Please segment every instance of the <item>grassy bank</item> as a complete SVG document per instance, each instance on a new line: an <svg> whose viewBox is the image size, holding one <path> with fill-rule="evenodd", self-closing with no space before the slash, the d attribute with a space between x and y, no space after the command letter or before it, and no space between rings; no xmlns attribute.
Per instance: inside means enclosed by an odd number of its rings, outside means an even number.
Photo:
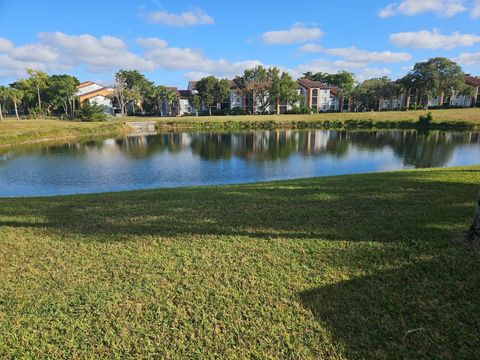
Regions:
<svg viewBox="0 0 480 360"><path fill-rule="evenodd" d="M123 124L125 120L117 120L106 122L89 122L67 121L48 119L38 119L34 120L8 120L0 121L0 148L5 147L23 145L44 142L64 142L96 136L98 137L111 136L119 136L127 131Z"/></svg>
<svg viewBox="0 0 480 360"><path fill-rule="evenodd" d="M61 358L137 357L146 356L173 358L228 357L281 358L409 358L480 359L480 257L478 247L466 246L455 241L471 220L480 181L480 166L472 167L332 177L248 185L160 190L65 197L0 200L0 358Z"/></svg>
<svg viewBox="0 0 480 360"><path fill-rule="evenodd" d="M130 130L123 123L127 121L155 121L159 130L207 130L211 129L226 130L277 128L373 128L381 129L388 128L414 128L420 115L425 115L427 111L416 111L402 112L334 113L303 115L230 116L198 117L178 117L174 118L164 117L126 117L99 123L89 122L68 122L57 120L5 120L0 123L0 148L49 141L68 141L90 137L120 136ZM432 110L435 129L465 129L480 128L480 109L473 109Z"/></svg>
<svg viewBox="0 0 480 360"><path fill-rule="evenodd" d="M246 128L270 128L274 127L287 128L307 128L311 127L332 128L414 128L421 115L426 115L428 111L411 111L407 112L397 111L385 112L343 113L323 113L307 115L276 115L236 116L193 117L165 118L155 118L160 129L187 129L192 128L196 129L215 128L231 129ZM435 128L454 129L480 127L480 109L473 108L469 109L432 110Z"/></svg>

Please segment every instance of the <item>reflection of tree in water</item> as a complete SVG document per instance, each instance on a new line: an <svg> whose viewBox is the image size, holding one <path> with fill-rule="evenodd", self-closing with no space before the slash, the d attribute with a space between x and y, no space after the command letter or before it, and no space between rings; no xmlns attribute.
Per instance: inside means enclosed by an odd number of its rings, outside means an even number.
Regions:
<svg viewBox="0 0 480 360"><path fill-rule="evenodd" d="M232 139L233 135L224 133L201 133L199 134L193 134L192 136L190 145L193 153L198 155L205 159L212 160L230 159L232 155Z"/></svg>
<svg viewBox="0 0 480 360"><path fill-rule="evenodd" d="M135 158L146 158L156 153L167 151L173 153L177 153L182 151L182 142L184 137L189 136L184 133L164 133L160 134L139 136L131 136L116 140L116 143L121 150L130 157Z"/></svg>
<svg viewBox="0 0 480 360"><path fill-rule="evenodd" d="M296 153L308 156L315 156L326 154L341 158L346 156L354 148L361 151L369 150L392 149L395 154L403 159L405 165L420 167L442 166L450 159L456 146L463 144L479 143L479 134L466 132L447 132L435 131L423 134L411 130L405 131L356 131L314 130L299 131L285 130L278 130L274 131L252 132L219 135L209 134L195 134L192 138L192 148L194 152L206 159L212 159L229 158L232 153L237 157L249 160L270 160L285 159Z"/></svg>
<svg viewBox="0 0 480 360"><path fill-rule="evenodd" d="M426 133L420 133L414 130L394 131L385 130L373 131L306 130L302 131L286 130L229 133L167 133L151 135L126 137L118 140L94 141L28 149L20 149L9 153L9 158L34 153L41 153L42 155L67 154L71 156L82 156L93 152L114 153L120 150L125 156L135 159L146 158L162 152L178 153L184 151L189 151L207 160L229 159L233 156L251 161L272 161L288 158L295 154L306 156L315 156L328 155L340 158L345 157L352 151L377 151L383 149L391 149L395 155L403 159L404 165L416 167L428 167L445 165L458 145L480 144L480 133L464 132L450 132L434 131Z"/></svg>
<svg viewBox="0 0 480 360"><path fill-rule="evenodd" d="M419 167L435 167L445 165L453 154L456 146L470 144L479 144L479 133L461 132L448 132L434 131L426 133L420 133L416 131L409 130L407 131L382 131L360 132L353 132L349 133L348 140L350 144L354 145L361 150L377 150L381 148L391 148L396 155L403 159L404 165Z"/></svg>

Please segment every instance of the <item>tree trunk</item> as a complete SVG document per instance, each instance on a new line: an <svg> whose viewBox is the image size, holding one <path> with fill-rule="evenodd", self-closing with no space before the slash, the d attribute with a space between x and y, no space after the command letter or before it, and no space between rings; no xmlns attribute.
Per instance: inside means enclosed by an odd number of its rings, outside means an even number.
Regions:
<svg viewBox="0 0 480 360"><path fill-rule="evenodd" d="M20 120L19 117L17 105L17 102L14 100L13 102L16 116L17 120Z"/></svg>
<svg viewBox="0 0 480 360"><path fill-rule="evenodd" d="M1 104L0 105L0 121L3 121L3 112Z"/></svg>
<svg viewBox="0 0 480 360"><path fill-rule="evenodd" d="M480 192L479 195L478 200L476 208L473 222L469 230L468 237L471 241L475 239L475 237L480 237Z"/></svg>
<svg viewBox="0 0 480 360"><path fill-rule="evenodd" d="M410 103L411 91L409 88L406 92L406 99L405 101L406 111L409 111Z"/></svg>
<svg viewBox="0 0 480 360"><path fill-rule="evenodd" d="M440 95L439 104L440 107L443 107L444 98L445 94L443 90Z"/></svg>
<svg viewBox="0 0 480 360"><path fill-rule="evenodd" d="M212 116L211 106L207 107L209 108L209 116Z"/></svg>
<svg viewBox="0 0 480 360"><path fill-rule="evenodd" d="M343 112L344 102L344 97L342 96L340 96L339 101L339 111L342 112Z"/></svg>
<svg viewBox="0 0 480 360"><path fill-rule="evenodd" d="M38 108L41 109L41 99L39 86L37 86L37 90L38 104Z"/></svg>

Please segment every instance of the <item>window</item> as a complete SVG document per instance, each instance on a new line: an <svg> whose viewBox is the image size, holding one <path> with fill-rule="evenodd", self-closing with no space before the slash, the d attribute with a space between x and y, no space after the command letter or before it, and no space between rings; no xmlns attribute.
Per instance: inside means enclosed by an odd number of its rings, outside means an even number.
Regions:
<svg viewBox="0 0 480 360"><path fill-rule="evenodd" d="M312 92L312 109L314 108L316 109L318 102L318 89L313 89Z"/></svg>

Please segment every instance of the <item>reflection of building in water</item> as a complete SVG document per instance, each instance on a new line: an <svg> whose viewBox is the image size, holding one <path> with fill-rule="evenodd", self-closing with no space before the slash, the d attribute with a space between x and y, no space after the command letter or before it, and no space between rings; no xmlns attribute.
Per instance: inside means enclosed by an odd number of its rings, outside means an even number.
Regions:
<svg viewBox="0 0 480 360"><path fill-rule="evenodd" d="M167 133L123 138L118 140L97 141L81 144L75 143L57 147L47 147L44 152L74 151L78 153L87 153L92 149L112 154L119 151L132 158L144 158L156 153L167 152L173 153L188 152L207 160L229 159L234 157L251 161L271 161L288 158L295 154L308 157L326 155L341 158L347 156L351 151L370 152L381 150L389 150L403 161L404 165L415 167L441 166L447 163L459 145L480 145L480 134L472 132L450 132L434 131L422 134L412 130L392 131L387 130L381 131L300 130L282 130L228 133Z"/></svg>

